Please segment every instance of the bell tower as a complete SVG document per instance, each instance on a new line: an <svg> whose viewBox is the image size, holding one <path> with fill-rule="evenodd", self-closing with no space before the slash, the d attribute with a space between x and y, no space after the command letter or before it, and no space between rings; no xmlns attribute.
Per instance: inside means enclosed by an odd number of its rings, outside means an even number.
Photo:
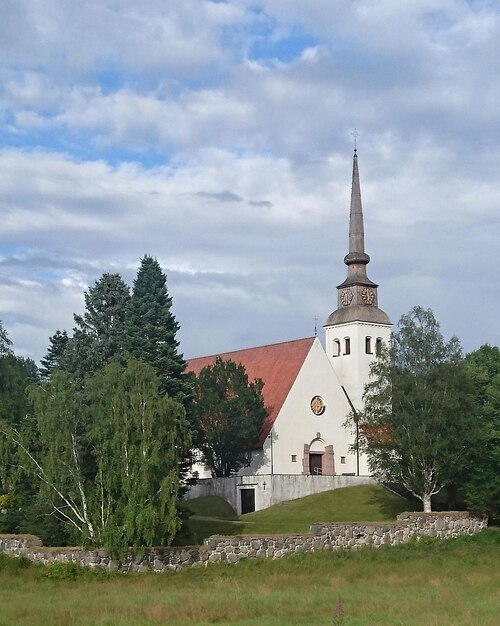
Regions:
<svg viewBox="0 0 500 626"><path fill-rule="evenodd" d="M324 326L326 351L333 368L355 409L362 409L362 398L365 384L369 381L369 369L372 362L380 353L383 345L387 345L390 339L391 323L386 313L378 307L378 285L370 280L367 275L367 268L370 258L365 251L363 215L359 176L357 149L354 148L349 230L349 251L343 260L347 267L347 278L337 287L338 295L337 308L329 316Z"/></svg>

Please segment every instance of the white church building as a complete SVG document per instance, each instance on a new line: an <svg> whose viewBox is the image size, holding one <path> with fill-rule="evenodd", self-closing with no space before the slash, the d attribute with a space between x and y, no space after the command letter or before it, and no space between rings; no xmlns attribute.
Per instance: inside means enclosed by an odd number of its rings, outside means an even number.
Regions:
<svg viewBox="0 0 500 626"><path fill-rule="evenodd" d="M364 248L364 229L357 154L355 149L353 161L348 253L344 259L347 269L347 278L338 286L337 306L325 322L325 347L314 337L191 359L187 362L187 370L198 374L203 367L214 363L217 356L243 364L251 381L259 377L264 382L263 395L268 414L259 438L251 454L251 463L236 476L228 478L211 478L211 474L201 463L196 466L200 479L186 496L218 495L228 500L239 514L265 508L275 503L334 488L371 481L366 458L352 451L356 436L352 429L343 426L351 410L361 409L364 387L369 378L370 365L390 339L391 323L386 313L378 307L378 286L367 277L367 264L371 261Z"/></svg>

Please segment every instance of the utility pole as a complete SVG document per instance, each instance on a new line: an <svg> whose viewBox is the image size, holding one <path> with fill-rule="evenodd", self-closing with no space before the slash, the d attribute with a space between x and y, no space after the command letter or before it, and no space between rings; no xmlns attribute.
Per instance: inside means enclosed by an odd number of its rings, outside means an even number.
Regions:
<svg viewBox="0 0 500 626"><path fill-rule="evenodd" d="M350 406L351 410L352 410L356 428L356 475L359 476L359 421L359 417L357 412L344 386L341 386L342 389Z"/></svg>

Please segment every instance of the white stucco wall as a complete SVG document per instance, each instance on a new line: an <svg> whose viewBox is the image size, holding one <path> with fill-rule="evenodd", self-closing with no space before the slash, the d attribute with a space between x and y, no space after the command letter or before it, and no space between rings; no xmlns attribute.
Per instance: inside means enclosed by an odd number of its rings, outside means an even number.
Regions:
<svg viewBox="0 0 500 626"><path fill-rule="evenodd" d="M303 464L304 444L311 445L311 451L324 451L325 446L333 445L335 470L337 475L357 473L356 456L349 448L355 439L354 434L342 426L351 409L341 387L343 384L356 409L362 408L362 396L365 385L369 378L369 368L375 357L375 341L380 337L386 346L390 340L391 326L354 322L326 328L326 353L318 338L315 340L277 417L271 433L265 441L262 449L253 451L251 465L239 472L239 476L280 475L303 474ZM338 338L343 345L345 336L350 338L351 350L349 355L333 356L334 340ZM314 415L310 405L312 398L317 395L322 398L327 408L322 415ZM369 475L369 470L366 457L360 455L359 475ZM199 478L208 478L209 474L201 463L192 469L199 471ZM365 354L365 339L369 335L372 339L372 354Z"/></svg>
<svg viewBox="0 0 500 626"><path fill-rule="evenodd" d="M313 444L313 450L324 451L326 445L333 445L336 474L356 473L356 456L348 448L355 438L343 425L350 409L335 372L319 340L317 338L313 344L273 426L272 433L265 442L262 450L254 452L252 464L240 472L240 475L291 474L302 474L303 470L302 462L305 444ZM322 415L315 415L311 409L311 400L316 395L320 396L327 407ZM361 459L360 474L369 474L365 460ZM340 463L343 456L346 463ZM294 454L296 461L291 460ZM315 443L319 437L320 441Z"/></svg>
<svg viewBox="0 0 500 626"><path fill-rule="evenodd" d="M292 500L316 493L352 486L366 484L376 484L375 479L365 476L313 476L291 475L260 475L258 476L250 476L222 478L216 478L201 480L189 489L185 496L186 500L203 496L214 495L221 497L229 502L239 516L241 512L241 500L240 493L241 489L253 488L255 492L255 510L261 510L284 501Z"/></svg>
<svg viewBox="0 0 500 626"><path fill-rule="evenodd" d="M341 385L345 387L356 409L362 409L362 398L365 384L369 381L369 373L370 365L376 359L375 348L376 339L381 338L385 347L389 344L391 332L391 325L376 324L357 321L355 322L327 327L325 331L326 352ZM367 354L365 348L365 337L371 337L372 354ZM348 336L350 340L350 354L344 354L345 340ZM341 354L336 356L335 340L340 340Z"/></svg>

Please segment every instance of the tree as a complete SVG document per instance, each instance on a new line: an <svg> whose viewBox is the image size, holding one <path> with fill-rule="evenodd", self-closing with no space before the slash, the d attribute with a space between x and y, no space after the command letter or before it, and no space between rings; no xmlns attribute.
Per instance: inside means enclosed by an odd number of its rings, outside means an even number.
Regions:
<svg viewBox="0 0 500 626"><path fill-rule="evenodd" d="M229 476L250 463L250 454L262 429L264 419L267 414L262 395L263 382L259 379L249 383L245 367L230 360L224 360L218 357L214 364L203 368L195 379L193 387L193 410L198 433L196 443L215 476Z"/></svg>
<svg viewBox="0 0 500 626"><path fill-rule="evenodd" d="M73 337L68 341L60 362L61 367L72 374L81 381L88 375L105 366L111 359L123 357L124 327L127 308L130 298L129 289L122 279L119 274L104 273L100 279L85 294L85 311L83 316L73 315L76 324Z"/></svg>
<svg viewBox="0 0 500 626"><path fill-rule="evenodd" d="M151 366L135 359L128 359L126 368L114 361L89 381L88 392L93 401L91 407L93 427L91 433L97 467L96 481L99 493L108 494L105 507L109 512L109 519L102 540L106 545L130 546L148 546L169 544L180 527L177 509L179 486L179 464L191 446L191 436L184 409L180 403L162 395L159 379ZM112 498L116 498L116 505L112 506Z"/></svg>
<svg viewBox="0 0 500 626"><path fill-rule="evenodd" d="M8 347L0 358L0 425L7 427L21 425L31 412L31 404L26 391L27 387L38 380L38 368L32 359L15 356L11 349L9 340ZM8 441L2 433L0 427L0 492L11 492L19 478L15 455Z"/></svg>
<svg viewBox="0 0 500 626"><path fill-rule="evenodd" d="M468 467L471 449L477 438L477 428L472 406L472 392L471 379L463 363L458 339L454 337L448 341L444 340L432 311L415 306L407 315L403 315L398 325L398 332L393 335L391 347L372 366L371 379L365 389L365 407L360 416L360 448L367 453L370 470L379 480L399 482L424 503L424 511L431 511L431 496L437 493Z"/></svg>
<svg viewBox="0 0 500 626"><path fill-rule="evenodd" d="M178 350L179 343L176 338L179 326L171 310L172 300L167 291L166 278L157 260L146 254L141 262L133 287L132 297L129 302L125 327L125 349L129 354L150 364L158 374L162 388L169 396L184 403L188 395L187 386L184 376L185 362Z"/></svg>
<svg viewBox="0 0 500 626"><path fill-rule="evenodd" d="M94 376L86 379L85 391L73 377L61 370L56 370L49 381L35 387L32 391L37 441L34 446L32 428L4 428L4 433L17 448L24 468L39 484L43 498L51 503L53 513L73 529L74 533L84 544L103 545L115 551L130 546L148 546L171 541L180 524L177 516L178 462L190 445L190 438L182 405L160 394L158 379L153 369L144 363L130 358L124 366L115 360ZM92 463L83 461L90 456Z"/></svg>
<svg viewBox="0 0 500 626"><path fill-rule="evenodd" d="M1 432L3 426L7 428L14 427L20 427L28 419L32 409L27 392L28 386L35 382L38 377L37 367L33 360L20 357L11 354L0 358L0 493L12 493L14 489L19 490L19 484L22 478L18 468L16 455L9 441Z"/></svg>
<svg viewBox="0 0 500 626"><path fill-rule="evenodd" d="M487 515L492 519L500 517L500 351L498 347L486 344L465 357L465 363L472 377L474 386L475 414L480 430L479 440L474 450L473 462L466 475L463 489L467 504L470 509L479 513Z"/></svg>
<svg viewBox="0 0 500 626"><path fill-rule="evenodd" d="M8 335L2 324L0 319L0 357L13 353L12 352L10 347L12 343L8 336Z"/></svg>
<svg viewBox="0 0 500 626"><path fill-rule="evenodd" d="M55 334L49 338L50 344L45 358L40 361L42 367L40 370L41 377L46 380L50 377L54 369L60 366L67 343L69 339L66 331L61 332L58 329Z"/></svg>

